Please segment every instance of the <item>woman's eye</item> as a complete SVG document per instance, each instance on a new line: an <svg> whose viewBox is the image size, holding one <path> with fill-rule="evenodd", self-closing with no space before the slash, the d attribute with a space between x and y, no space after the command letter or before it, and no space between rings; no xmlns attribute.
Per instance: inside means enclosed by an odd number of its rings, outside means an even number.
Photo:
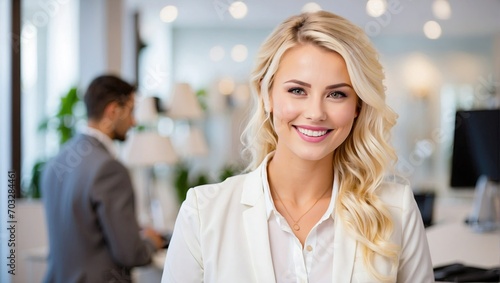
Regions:
<svg viewBox="0 0 500 283"><path fill-rule="evenodd" d="M327 96L335 98L340 98L347 97L347 95L343 92L339 91L335 91L328 94L330 95Z"/></svg>
<svg viewBox="0 0 500 283"><path fill-rule="evenodd" d="M289 92L296 95L304 95L305 93L305 91L301 88L292 88L288 90L290 91Z"/></svg>

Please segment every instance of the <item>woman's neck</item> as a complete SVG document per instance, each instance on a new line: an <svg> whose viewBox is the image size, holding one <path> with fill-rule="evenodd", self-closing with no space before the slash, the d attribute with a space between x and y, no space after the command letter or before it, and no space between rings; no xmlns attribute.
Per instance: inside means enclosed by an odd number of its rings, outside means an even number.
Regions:
<svg viewBox="0 0 500 283"><path fill-rule="evenodd" d="M268 164L267 171L269 184L272 191L278 192L281 198L298 205L311 203L311 200L316 200L321 196L330 197L331 193L324 194L325 190L332 188L333 182L333 163L331 158L326 158L316 161L310 161L299 159L289 159L275 154Z"/></svg>

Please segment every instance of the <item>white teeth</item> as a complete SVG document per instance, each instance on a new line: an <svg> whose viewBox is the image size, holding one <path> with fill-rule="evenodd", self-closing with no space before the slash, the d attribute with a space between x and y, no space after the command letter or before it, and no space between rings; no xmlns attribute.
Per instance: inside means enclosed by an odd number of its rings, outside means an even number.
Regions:
<svg viewBox="0 0 500 283"><path fill-rule="evenodd" d="M325 135L327 132L326 130L322 131L315 131L301 128L297 128L302 134L313 137L317 137Z"/></svg>

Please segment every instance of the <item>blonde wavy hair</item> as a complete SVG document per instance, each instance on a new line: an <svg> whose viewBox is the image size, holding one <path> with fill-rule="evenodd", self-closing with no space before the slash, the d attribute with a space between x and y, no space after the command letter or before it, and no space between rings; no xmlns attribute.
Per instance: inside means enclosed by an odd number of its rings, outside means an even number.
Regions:
<svg viewBox="0 0 500 283"><path fill-rule="evenodd" d="M396 154L389 142L390 130L396 123L397 115L387 105L385 101L384 74L375 49L362 29L340 16L324 11L306 13L291 17L286 20L274 30L261 46L250 81L252 94L255 104L253 113L242 135L244 153L251 160L247 170L255 169L263 160L267 154L276 149L277 136L273 129L269 104L269 93L282 56L291 47L302 44L311 44L339 54L343 57L354 89L359 98L358 102L359 114L347 139L335 150L333 160L334 174L338 175L341 181L336 208L336 213L343 222L352 236L362 245L364 262L371 274L379 281L390 281L396 271L400 247L390 242L393 226L389 211L375 193L382 182L387 169L396 162ZM391 275L385 276L376 270L373 263L376 255L388 258L392 263Z"/></svg>

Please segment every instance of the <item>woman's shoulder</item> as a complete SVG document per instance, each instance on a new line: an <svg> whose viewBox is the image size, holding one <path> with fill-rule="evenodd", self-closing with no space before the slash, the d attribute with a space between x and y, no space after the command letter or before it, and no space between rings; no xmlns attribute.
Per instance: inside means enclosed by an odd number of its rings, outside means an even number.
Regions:
<svg viewBox="0 0 500 283"><path fill-rule="evenodd" d="M383 181L383 183L388 185L403 186L410 186L410 184L409 180L398 174L392 173L384 176Z"/></svg>
<svg viewBox="0 0 500 283"><path fill-rule="evenodd" d="M193 187L192 190L196 191L197 192L201 192L209 190L219 190L233 188L238 187L245 182L245 180L249 174L250 173L244 173L232 176L231 176L222 181L214 183L210 183Z"/></svg>
<svg viewBox="0 0 500 283"><path fill-rule="evenodd" d="M395 174L386 175L383 180L377 191L377 195L386 203L391 206L399 206L397 207L405 206L407 202L413 198L413 192L410 183L407 179L402 176Z"/></svg>
<svg viewBox="0 0 500 283"><path fill-rule="evenodd" d="M189 202L193 202L197 203L203 207L212 206L222 205L222 203L229 201L235 198L240 198L244 187L245 182L249 175L249 173L245 173L233 176L232 176L220 182L201 185L191 188L188 192L186 200Z"/></svg>

